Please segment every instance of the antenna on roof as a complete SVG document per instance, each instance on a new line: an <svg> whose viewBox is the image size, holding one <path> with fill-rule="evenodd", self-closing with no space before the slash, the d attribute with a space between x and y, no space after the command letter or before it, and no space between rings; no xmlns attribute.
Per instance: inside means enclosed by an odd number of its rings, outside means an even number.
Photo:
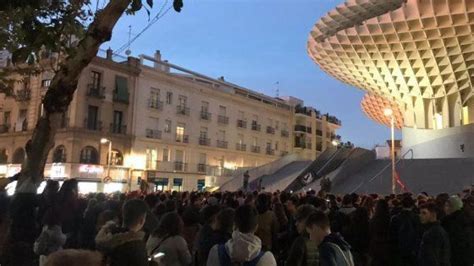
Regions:
<svg viewBox="0 0 474 266"><path fill-rule="evenodd" d="M128 57L131 53L130 47L131 41L131 25L129 25L128 37L127 50L126 49L125 53Z"/></svg>

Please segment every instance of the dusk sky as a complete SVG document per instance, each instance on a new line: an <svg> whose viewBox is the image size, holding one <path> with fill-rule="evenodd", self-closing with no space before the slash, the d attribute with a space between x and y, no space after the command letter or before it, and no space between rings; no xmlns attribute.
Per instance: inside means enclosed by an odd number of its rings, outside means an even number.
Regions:
<svg viewBox="0 0 474 266"><path fill-rule="evenodd" d="M307 40L309 32L318 19L343 1L339 0L184 0L184 7L181 13L176 13L172 9L138 38L130 47L133 57L142 54L152 55L156 50L160 50L163 58L182 67L216 78L223 75L227 81L275 97L277 86L281 96L290 95L304 100L306 105L312 106L323 112L335 115L342 120L343 127L337 132L346 141L350 141L359 146L371 149L376 144L383 144L390 136L390 129L374 122L365 116L360 108L360 101L364 95L363 91L347 85L326 74L310 59L306 51ZM132 37L143 29L149 23L146 11L141 11L136 15L122 18L116 28L111 42L102 47L117 49L128 41L128 26L132 24ZM164 1L156 1L150 17L155 15Z"/></svg>

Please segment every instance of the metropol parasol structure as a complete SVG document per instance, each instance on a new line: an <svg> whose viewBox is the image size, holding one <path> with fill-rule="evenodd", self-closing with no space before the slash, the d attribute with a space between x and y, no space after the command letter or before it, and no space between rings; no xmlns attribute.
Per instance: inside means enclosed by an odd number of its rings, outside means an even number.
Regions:
<svg viewBox="0 0 474 266"><path fill-rule="evenodd" d="M348 0L332 10L315 24L310 33L307 45L308 54L321 69L330 75L348 84L366 91L366 96L362 99L361 107L368 117L378 122L389 126L391 118L384 115L384 110L391 109L395 127L400 128L403 134L403 153L411 151L414 158L461 158L474 157L474 13L474 0Z"/></svg>

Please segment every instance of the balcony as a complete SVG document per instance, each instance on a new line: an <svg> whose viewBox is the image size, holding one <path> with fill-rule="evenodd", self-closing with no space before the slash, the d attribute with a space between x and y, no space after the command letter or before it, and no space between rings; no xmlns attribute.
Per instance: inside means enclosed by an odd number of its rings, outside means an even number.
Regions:
<svg viewBox="0 0 474 266"><path fill-rule="evenodd" d="M129 104L129 101L130 95L127 91L127 93L123 93L121 94L116 91L114 91L113 96L113 101L116 102L125 104Z"/></svg>
<svg viewBox="0 0 474 266"><path fill-rule="evenodd" d="M105 87L98 87L92 84L90 84L88 85L87 96L94 98L103 99L105 99Z"/></svg>
<svg viewBox="0 0 474 266"><path fill-rule="evenodd" d="M155 110L162 111L163 109L163 102L161 101L156 100L152 99L149 99L148 102L148 107Z"/></svg>
<svg viewBox="0 0 474 266"><path fill-rule="evenodd" d="M327 120L330 123L335 124L341 126L342 123L341 122L337 117L329 115L330 114L326 114Z"/></svg>
<svg viewBox="0 0 474 266"><path fill-rule="evenodd" d="M205 164L199 163L197 166L197 172L202 173L207 173L207 165Z"/></svg>
<svg viewBox="0 0 474 266"><path fill-rule="evenodd" d="M256 121L252 121L251 129L254 131L261 131L261 125L257 124L257 123Z"/></svg>
<svg viewBox="0 0 474 266"><path fill-rule="evenodd" d="M275 128L271 127L272 126L267 126L266 131L266 133L274 135L275 133Z"/></svg>
<svg viewBox="0 0 474 266"><path fill-rule="evenodd" d="M295 125L294 130L294 131L299 132L306 132L306 126L300 125Z"/></svg>
<svg viewBox="0 0 474 266"><path fill-rule="evenodd" d="M219 115L218 118L218 122L219 124L223 124L227 125L229 122L229 117L221 115Z"/></svg>
<svg viewBox="0 0 474 266"><path fill-rule="evenodd" d="M268 148L266 150L266 154L269 155L274 155L275 154L275 150Z"/></svg>
<svg viewBox="0 0 474 266"><path fill-rule="evenodd" d="M84 121L84 128L88 130L98 131L102 131L102 121L94 120L86 118Z"/></svg>
<svg viewBox="0 0 474 266"><path fill-rule="evenodd" d="M199 140L199 144L205 146L210 146L211 144L211 140L208 138L204 137L200 137Z"/></svg>
<svg viewBox="0 0 474 266"><path fill-rule="evenodd" d="M281 130L281 137L289 138L287 137L289 137L289 133L288 130Z"/></svg>
<svg viewBox="0 0 474 266"><path fill-rule="evenodd" d="M10 126L9 124L2 124L4 125L0 125L0 134L7 133L9 132Z"/></svg>
<svg viewBox="0 0 474 266"><path fill-rule="evenodd" d="M237 126L238 128L242 128L246 129L247 127L247 122L243 120L239 120L241 119L237 120Z"/></svg>
<svg viewBox="0 0 474 266"><path fill-rule="evenodd" d="M180 115L189 116L190 114L190 108L185 106L182 106L178 105L177 108L177 114Z"/></svg>
<svg viewBox="0 0 474 266"><path fill-rule="evenodd" d="M183 171L181 172L187 171L187 163L186 163L179 161L175 161L174 164L174 171Z"/></svg>
<svg viewBox="0 0 474 266"><path fill-rule="evenodd" d="M162 131L153 129L146 129L146 136L147 138L156 139L161 139L162 137Z"/></svg>
<svg viewBox="0 0 474 266"><path fill-rule="evenodd" d="M303 141L297 141L299 140L295 141L295 143L294 147L297 148L305 149L306 147L306 143Z"/></svg>
<svg viewBox="0 0 474 266"><path fill-rule="evenodd" d="M146 160L146 169L157 170L161 161L157 160Z"/></svg>
<svg viewBox="0 0 474 266"><path fill-rule="evenodd" d="M189 136L187 135L183 135L177 134L176 137L176 142L181 143L189 143Z"/></svg>
<svg viewBox="0 0 474 266"><path fill-rule="evenodd" d="M295 113L298 114L304 115L307 116L311 116L312 110L311 108L304 107L300 106L296 106L295 109Z"/></svg>
<svg viewBox="0 0 474 266"><path fill-rule="evenodd" d="M254 144L251 148L251 152L256 153L260 153L260 146L256 146Z"/></svg>
<svg viewBox="0 0 474 266"><path fill-rule="evenodd" d="M202 120L211 121L212 114L210 112L206 111L201 111L200 114L200 119Z"/></svg>
<svg viewBox="0 0 474 266"><path fill-rule="evenodd" d="M246 151L246 144L237 143L236 146L236 150L241 151Z"/></svg>
<svg viewBox="0 0 474 266"><path fill-rule="evenodd" d="M127 127L124 125L119 124L111 123L109 128L109 132L113 134L126 134Z"/></svg>
<svg viewBox="0 0 474 266"><path fill-rule="evenodd" d="M217 146L218 148L222 148L227 149L228 147L228 142L226 141L221 140L217 140Z"/></svg>
<svg viewBox="0 0 474 266"><path fill-rule="evenodd" d="M316 130L316 135L318 136L322 136L323 134L322 130Z"/></svg>

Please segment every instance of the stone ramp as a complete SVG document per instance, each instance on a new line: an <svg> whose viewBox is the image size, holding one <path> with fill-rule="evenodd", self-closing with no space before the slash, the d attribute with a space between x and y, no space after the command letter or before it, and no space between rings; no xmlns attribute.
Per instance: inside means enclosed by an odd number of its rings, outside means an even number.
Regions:
<svg viewBox="0 0 474 266"><path fill-rule="evenodd" d="M460 192L464 189L474 184L474 158L455 158L451 159L408 159L400 160L397 164L397 171L402 181L410 192L415 193L426 192L433 195L445 192L451 194ZM387 194L391 193L391 164L390 160L373 160L357 172L342 180L334 180L331 193L341 194L354 192L359 193L376 193ZM401 190L397 185L398 194Z"/></svg>

